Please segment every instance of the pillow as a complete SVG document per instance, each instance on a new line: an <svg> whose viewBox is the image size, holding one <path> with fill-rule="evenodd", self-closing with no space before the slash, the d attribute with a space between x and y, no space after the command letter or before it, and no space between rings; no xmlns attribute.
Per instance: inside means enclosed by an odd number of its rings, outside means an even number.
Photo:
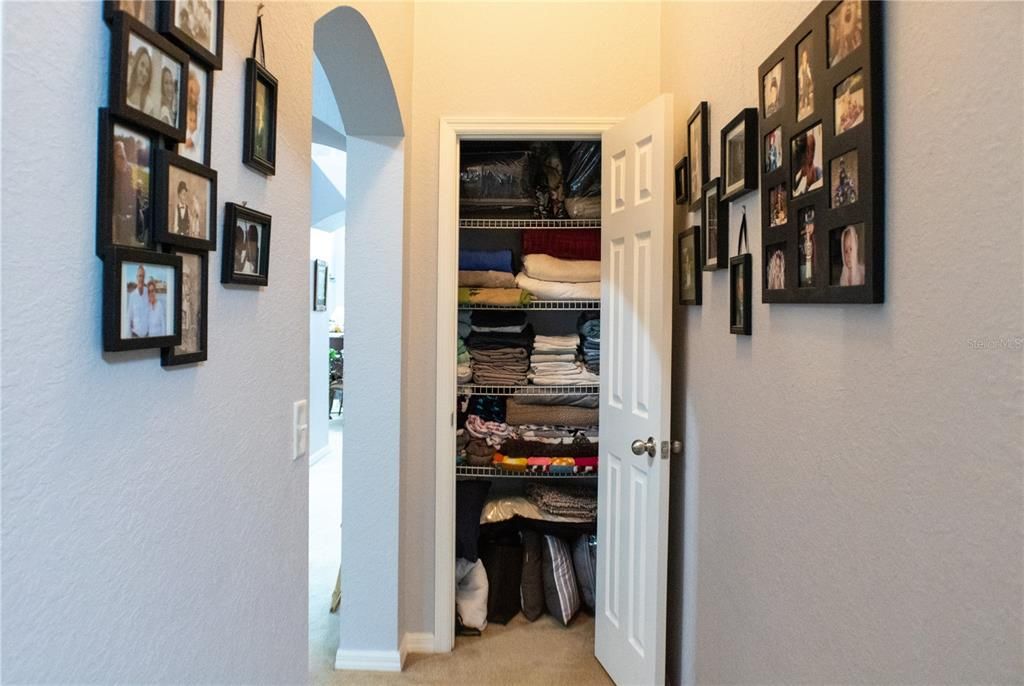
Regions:
<svg viewBox="0 0 1024 686"><path fill-rule="evenodd" d="M480 560L485 567L488 579L487 620L504 625L520 612L521 604L520 592L522 567L522 547L518 535L513 534L492 538L482 536L479 548Z"/></svg>
<svg viewBox="0 0 1024 686"><path fill-rule="evenodd" d="M581 535L576 540L573 547L573 559L578 585L585 606L591 610L595 610L596 586L596 537L591 535Z"/></svg>
<svg viewBox="0 0 1024 686"><path fill-rule="evenodd" d="M544 593L548 611L567 627L580 606L580 600L569 546L560 537L545 535L543 546L543 559Z"/></svg>
<svg viewBox="0 0 1024 686"><path fill-rule="evenodd" d="M478 546L480 517L490 485L489 481L457 481L456 486L456 557L465 559L471 562L478 561Z"/></svg>
<svg viewBox="0 0 1024 686"><path fill-rule="evenodd" d="M488 581L485 569L481 561L472 562L460 558L456 563L456 610L458 619L464 626L481 631L487 627L487 613Z"/></svg>
<svg viewBox="0 0 1024 686"><path fill-rule="evenodd" d="M520 590L520 598L523 615L530 621L534 621L544 613L545 603L542 564L542 542L541 535L535 531L525 530L522 533L522 570Z"/></svg>

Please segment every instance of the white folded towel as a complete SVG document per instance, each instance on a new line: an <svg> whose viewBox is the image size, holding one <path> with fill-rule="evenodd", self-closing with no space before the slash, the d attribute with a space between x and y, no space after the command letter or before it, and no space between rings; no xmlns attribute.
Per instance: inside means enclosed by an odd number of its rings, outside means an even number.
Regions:
<svg viewBox="0 0 1024 686"><path fill-rule="evenodd" d="M571 283L594 282L600 282L600 261L592 260L569 260L557 258L544 254L531 254L523 256L523 265L525 273L532 278L552 282L567 282Z"/></svg>
<svg viewBox="0 0 1024 686"><path fill-rule="evenodd" d="M538 299L547 300L599 300L601 293L601 282L597 281L583 283L551 282L532 278L523 271L516 276L516 286L532 294Z"/></svg>

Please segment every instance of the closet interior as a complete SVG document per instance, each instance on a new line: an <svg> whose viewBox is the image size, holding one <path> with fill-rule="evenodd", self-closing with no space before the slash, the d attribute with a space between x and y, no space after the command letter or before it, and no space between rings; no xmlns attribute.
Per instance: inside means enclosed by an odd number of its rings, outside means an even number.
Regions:
<svg viewBox="0 0 1024 686"><path fill-rule="evenodd" d="M556 621L569 627L580 612L593 612L595 602L600 363L601 141L595 140L490 141L462 140L460 147L458 342L457 378L453 394L456 404L456 634L487 636L488 623L506 624L521 612L527 621Z"/></svg>

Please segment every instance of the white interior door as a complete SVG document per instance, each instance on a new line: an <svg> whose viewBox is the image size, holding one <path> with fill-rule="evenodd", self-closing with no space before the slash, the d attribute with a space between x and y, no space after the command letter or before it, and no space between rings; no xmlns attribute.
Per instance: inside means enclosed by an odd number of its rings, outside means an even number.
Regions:
<svg viewBox="0 0 1024 686"><path fill-rule="evenodd" d="M662 684L665 677L665 624L666 608L671 358L672 220L672 96L662 95L605 133L602 140L603 176L601 375L598 564L595 654L616 684Z"/></svg>

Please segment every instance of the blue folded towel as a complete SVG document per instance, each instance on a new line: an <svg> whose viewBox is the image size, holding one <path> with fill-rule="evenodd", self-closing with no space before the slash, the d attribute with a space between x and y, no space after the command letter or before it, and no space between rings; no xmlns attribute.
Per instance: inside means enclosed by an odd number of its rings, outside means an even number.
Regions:
<svg viewBox="0 0 1024 686"><path fill-rule="evenodd" d="M460 250L459 259L459 271L496 271L512 273L512 250L496 250L492 251L478 250Z"/></svg>

